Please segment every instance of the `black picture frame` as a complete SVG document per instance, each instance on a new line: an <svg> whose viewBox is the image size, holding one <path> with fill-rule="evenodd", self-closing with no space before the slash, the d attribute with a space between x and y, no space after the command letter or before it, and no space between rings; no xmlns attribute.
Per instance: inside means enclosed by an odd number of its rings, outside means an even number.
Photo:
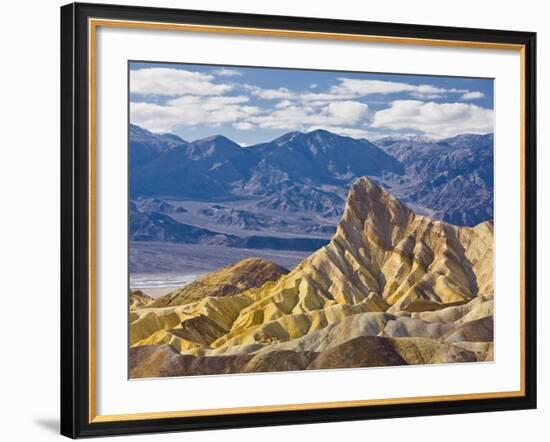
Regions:
<svg viewBox="0 0 550 442"><path fill-rule="evenodd" d="M324 19L158 8L74 3L61 7L61 434L72 438L110 435L277 425L465 413L536 408L536 101L536 33L523 32ZM274 29L326 33L385 36L390 37L522 45L524 53L524 215L524 338L524 396L427 402L246 413L210 416L150 418L135 420L94 421L90 419L90 307L89 300L90 256L89 229L90 223L89 202L90 198L88 141L89 137L89 31L88 18L98 18L167 23L180 23L262 29Z"/></svg>

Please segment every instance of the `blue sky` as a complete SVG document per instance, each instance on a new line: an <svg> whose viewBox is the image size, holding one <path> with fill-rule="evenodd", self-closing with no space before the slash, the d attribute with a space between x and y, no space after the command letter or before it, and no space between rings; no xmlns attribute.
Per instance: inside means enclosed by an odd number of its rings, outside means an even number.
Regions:
<svg viewBox="0 0 550 442"><path fill-rule="evenodd" d="M437 138L444 138L463 133L487 133L493 131L493 80L487 79L307 70L221 66L165 63L146 63L130 62L130 122L157 133L174 133L189 141L220 133L244 146L271 140L285 133L296 130L305 132L321 128L352 137L374 139L386 136L408 136L421 135Z"/></svg>

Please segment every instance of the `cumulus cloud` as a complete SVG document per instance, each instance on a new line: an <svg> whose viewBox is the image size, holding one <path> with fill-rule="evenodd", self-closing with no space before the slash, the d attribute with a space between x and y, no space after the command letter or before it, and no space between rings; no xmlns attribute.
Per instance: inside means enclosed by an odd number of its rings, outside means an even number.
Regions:
<svg viewBox="0 0 550 442"><path fill-rule="evenodd" d="M355 100L377 94L385 95L394 94L406 94L413 98L424 100L435 100L451 94L462 94L463 99L469 99L480 98L480 92L474 92L464 89L438 87L428 84L417 85L404 82L357 79L339 77L336 84L323 91L294 91L287 88L267 89L247 84L243 85L244 89L252 95L265 100L291 100L295 105L299 105L324 106L330 102L348 100ZM318 88L316 83L309 87Z"/></svg>
<svg viewBox="0 0 550 442"><path fill-rule="evenodd" d="M368 80L344 78L339 78L339 84L330 88L331 94L341 94L347 96L363 96L375 94L386 94L408 92L413 92L419 95L430 95L444 93L445 89L440 88L430 85L415 85L407 83L399 82L376 80Z"/></svg>
<svg viewBox="0 0 550 442"><path fill-rule="evenodd" d="M245 122L251 116L260 113L259 107L244 104L250 99L245 96L223 96L205 97L188 95L169 100L164 104L137 102L130 102L130 118L132 122L154 132L169 132L180 126L195 126L199 125L216 126L227 123Z"/></svg>
<svg viewBox="0 0 550 442"><path fill-rule="evenodd" d="M261 115L252 116L248 121L262 128L296 130L305 130L310 127L350 125L354 125L366 120L369 114L368 105L358 102L352 101L331 102L321 108L291 104Z"/></svg>
<svg viewBox="0 0 550 442"><path fill-rule="evenodd" d="M250 130L254 128L254 125L251 123L244 121L240 122L237 122L232 124L233 127L240 130Z"/></svg>
<svg viewBox="0 0 550 442"><path fill-rule="evenodd" d="M250 85L244 85L243 87L252 94L252 95L265 100L273 100L290 99L295 97L294 93L288 89L283 87L275 89L267 89L256 86Z"/></svg>
<svg viewBox="0 0 550 442"><path fill-rule="evenodd" d="M292 102L289 100L283 100L276 104L275 107L281 109L279 108L284 108L288 107L292 105Z"/></svg>
<svg viewBox="0 0 550 442"><path fill-rule="evenodd" d="M285 108L279 109L264 115L254 116L248 121L262 128L277 129L300 130L302 127L302 122L309 116L304 110L299 107L293 105Z"/></svg>
<svg viewBox="0 0 550 442"><path fill-rule="evenodd" d="M466 101L470 100L474 100L483 98L485 96L482 92L476 91L470 91L472 92L468 92L464 93L461 97L461 100L466 100Z"/></svg>
<svg viewBox="0 0 550 442"><path fill-rule="evenodd" d="M402 82L344 78L337 78L338 84L332 86L325 91L321 92L309 92L296 95L301 101L317 103L324 103L332 101L356 99L377 94L385 95L394 94L407 94L414 98L426 100L432 100L443 97L448 94L463 94L471 92L465 89L447 88L438 87L428 84L424 84L418 85Z"/></svg>
<svg viewBox="0 0 550 442"><path fill-rule="evenodd" d="M198 105L207 110L220 108L225 106L245 103L249 101L248 97L242 95L238 96L223 96L203 97L191 96L187 95L169 100L167 103L168 106L175 106L179 107L186 106L193 106Z"/></svg>
<svg viewBox="0 0 550 442"><path fill-rule="evenodd" d="M336 101L344 99L350 99L354 98L354 95L347 93L339 93L323 92L318 93L304 93L299 95L299 99L304 102L319 103L323 104L330 101Z"/></svg>
<svg viewBox="0 0 550 442"><path fill-rule="evenodd" d="M327 110L327 114L331 116L332 118L336 118L349 124L355 124L359 121L366 116L368 109L368 105L366 104L354 101L343 101L339 102L332 102L328 105Z"/></svg>
<svg viewBox="0 0 550 442"><path fill-rule="evenodd" d="M161 67L149 67L130 71L130 88L134 101L130 103L130 116L132 122L154 132L172 132L184 127L204 126L217 127L222 126L243 131L268 129L308 131L319 128L354 137L376 138L383 134L419 133L439 138L467 132L484 133L493 131L493 111L466 102L485 97L482 92L465 89L440 87L430 84L413 84L406 81L389 81L340 77L334 78L332 86L322 87L315 83L306 83L302 88L266 87L246 83L237 77L243 75L241 70L221 67L207 72ZM372 107L380 110L374 112Z"/></svg>
<svg viewBox="0 0 550 442"><path fill-rule="evenodd" d="M415 100L397 100L392 102L390 107L375 113L371 127L375 128L395 130L414 130L436 138L453 136L463 133L487 133L493 131L493 111L472 104L460 103L446 103L426 102Z"/></svg>
<svg viewBox="0 0 550 442"><path fill-rule="evenodd" d="M411 92L410 95L411 97L423 100L432 100L441 98L444 96L441 94L428 94L417 92Z"/></svg>
<svg viewBox="0 0 550 442"><path fill-rule="evenodd" d="M233 69L226 68L222 68L213 71L213 74L217 76L226 77L240 76L244 75L240 71Z"/></svg>
<svg viewBox="0 0 550 442"><path fill-rule="evenodd" d="M152 95L174 96L190 94L191 95L221 95L233 90L233 85L215 83L212 75L184 70L171 68L144 68L137 70L130 70L130 91L135 94Z"/></svg>

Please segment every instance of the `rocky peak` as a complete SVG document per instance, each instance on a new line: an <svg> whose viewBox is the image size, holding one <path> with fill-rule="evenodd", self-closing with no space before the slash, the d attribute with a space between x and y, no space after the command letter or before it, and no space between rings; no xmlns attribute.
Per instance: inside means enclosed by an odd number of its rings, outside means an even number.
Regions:
<svg viewBox="0 0 550 442"><path fill-rule="evenodd" d="M346 231L353 230L362 232L387 249L391 246L391 234L393 230L402 228L408 224L414 215L412 211L387 191L366 177L361 177L354 182L348 194L343 216L338 231Z"/></svg>
<svg viewBox="0 0 550 442"><path fill-rule="evenodd" d="M208 274L185 286L178 288L155 301L154 307L179 305L203 299L207 297L220 297L233 295L248 289L253 288L260 287L267 282L276 280L283 275L287 274L288 270L278 265L266 260L259 258L248 258L217 270Z"/></svg>

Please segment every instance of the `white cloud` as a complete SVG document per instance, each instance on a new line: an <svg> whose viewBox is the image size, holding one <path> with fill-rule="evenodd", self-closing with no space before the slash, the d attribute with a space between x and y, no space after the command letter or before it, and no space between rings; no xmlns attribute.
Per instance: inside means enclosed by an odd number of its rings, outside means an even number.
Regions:
<svg viewBox="0 0 550 442"><path fill-rule="evenodd" d="M461 100L474 100L483 98L485 96L484 93L477 91L470 91L472 92L468 92L464 93L461 97Z"/></svg>
<svg viewBox="0 0 550 442"><path fill-rule="evenodd" d="M284 87L268 88L239 82L237 78L224 83L222 77L237 77L243 74L237 69L219 68L209 74L178 69L158 67L130 71L130 82L131 92L140 98L130 104L131 121L154 132L169 132L185 127L230 125L237 130L272 129L304 131L321 128L354 137L371 137L391 133L421 133L439 138L467 132L484 133L493 131L493 111L462 102L442 103L433 102L444 97L452 96L454 101L477 100L485 95L481 92L464 89L439 87L429 84L412 84L405 82L373 80L340 77L332 87L319 87L314 83L305 85L302 90L293 90ZM381 105L387 108L374 113L364 101L374 106ZM384 96L372 99L375 94ZM394 99L403 96L411 99ZM390 94L400 94L395 98Z"/></svg>
<svg viewBox="0 0 550 442"><path fill-rule="evenodd" d="M360 120L366 116L368 109L368 105L366 104L354 101L342 101L340 102L333 102L329 104L327 108L327 112L331 117L336 118L348 124L356 124Z"/></svg>
<svg viewBox="0 0 550 442"><path fill-rule="evenodd" d="M216 126L227 123L239 130L250 130L257 127L273 129L294 130L305 130L310 127L327 127L348 126L366 122L369 116L369 110L368 105L355 101L344 101L324 103L323 107L295 104L288 100L281 101L274 107L262 108L255 106L247 105L249 99L246 95L232 96L205 96L186 95L168 100L165 104L137 102L132 102L130 106L131 122L154 132L170 132L181 126L194 126L203 125ZM341 134L344 128L339 128Z"/></svg>
<svg viewBox="0 0 550 442"><path fill-rule="evenodd" d="M425 95L441 94L447 90L430 85L415 85L407 83L399 82L375 80L367 80L343 78L339 78L339 84L332 87L329 90L331 94L340 94L346 96L363 96L375 94L387 94L408 92L417 94L418 96Z"/></svg>
<svg viewBox="0 0 550 442"><path fill-rule="evenodd" d="M215 70L213 72L214 75L224 77L240 76L244 75L240 71L233 69L226 68L223 68Z"/></svg>
<svg viewBox="0 0 550 442"><path fill-rule="evenodd" d="M463 133L487 133L493 131L493 111L472 104L460 103L444 103L426 102L415 100L398 100L391 103L389 108L376 112L371 127L395 130L414 130L436 138L448 137Z"/></svg>
<svg viewBox="0 0 550 442"><path fill-rule="evenodd" d="M325 103L331 101L336 101L346 99L350 99L354 97L354 94L344 93L319 92L321 93L304 93L299 96L300 100L304 102L308 102Z"/></svg>
<svg viewBox="0 0 550 442"><path fill-rule="evenodd" d="M147 95L158 95L173 96L190 94L193 95L222 95L232 90L233 86L225 84L218 84L213 82L214 77L210 75L198 72L169 68L146 68L130 71L130 91L133 93Z"/></svg>
<svg viewBox="0 0 550 442"><path fill-rule="evenodd" d="M251 116L259 113L260 109L254 106L244 105L249 99L245 96L224 96L204 97L187 95L170 100L165 104L130 102L130 116L131 122L154 132L169 132L180 126L195 126L199 125L216 126L227 123L234 123L245 121Z"/></svg>
<svg viewBox="0 0 550 442"><path fill-rule="evenodd" d="M293 130L305 130L309 127L334 126L347 126L360 123L367 120L368 116L368 105L359 102L351 101L343 101L339 102L333 102L326 104L322 108L292 104L261 115L252 116L248 121L262 128Z"/></svg>
<svg viewBox="0 0 550 442"><path fill-rule="evenodd" d="M283 87L275 89L265 89L257 86L249 85L243 85L245 89L255 96L265 100L276 100L291 99L296 95L288 89Z"/></svg>
<svg viewBox="0 0 550 442"><path fill-rule="evenodd" d="M242 95L238 96L224 96L204 97L200 97L187 95L166 101L168 106L199 106L206 110L216 109L228 105L241 104L249 101L248 97Z"/></svg>
<svg viewBox="0 0 550 442"><path fill-rule="evenodd" d="M254 125L248 122L244 121L240 122L237 122L232 124L235 129L242 130L250 130L254 128Z"/></svg>
<svg viewBox="0 0 550 442"><path fill-rule="evenodd" d="M443 88L428 84L415 85L410 83L390 81L353 79L341 77L337 79L338 83L323 91L315 92L293 91L283 87L276 89L265 89L257 86L246 84L242 86L252 95L267 100L283 100L292 101L294 105L299 105L324 106L331 102L349 100L354 100L376 94L386 95L399 93L408 95L419 100L435 100L450 94L463 94L464 99L470 96L479 98L480 92L472 92L466 89L448 88ZM316 83L309 86L312 90L318 87Z"/></svg>
<svg viewBox="0 0 550 442"><path fill-rule="evenodd" d="M276 108L281 109L279 108L284 108L288 107L292 105L292 102L289 100L283 100L275 105Z"/></svg>
<svg viewBox="0 0 550 442"><path fill-rule="evenodd" d="M423 100L431 100L438 99L443 97L443 95L439 94L425 94L417 92L412 92L410 93L411 97Z"/></svg>
<svg viewBox="0 0 550 442"><path fill-rule="evenodd" d="M298 95L299 99L310 103L326 103L331 101L350 100L377 94L386 95L390 94L405 93L417 99L430 100L441 98L446 94L468 93L468 90L460 89L446 89L427 84L417 85L401 82L374 80L368 80L344 78L338 78L338 84L331 87L325 91L316 93L309 92Z"/></svg>
<svg viewBox="0 0 550 442"><path fill-rule="evenodd" d="M255 124L262 128L293 130L302 130L302 122L309 116L304 110L299 107L293 105L282 109L278 109L270 113L251 117L248 121Z"/></svg>

